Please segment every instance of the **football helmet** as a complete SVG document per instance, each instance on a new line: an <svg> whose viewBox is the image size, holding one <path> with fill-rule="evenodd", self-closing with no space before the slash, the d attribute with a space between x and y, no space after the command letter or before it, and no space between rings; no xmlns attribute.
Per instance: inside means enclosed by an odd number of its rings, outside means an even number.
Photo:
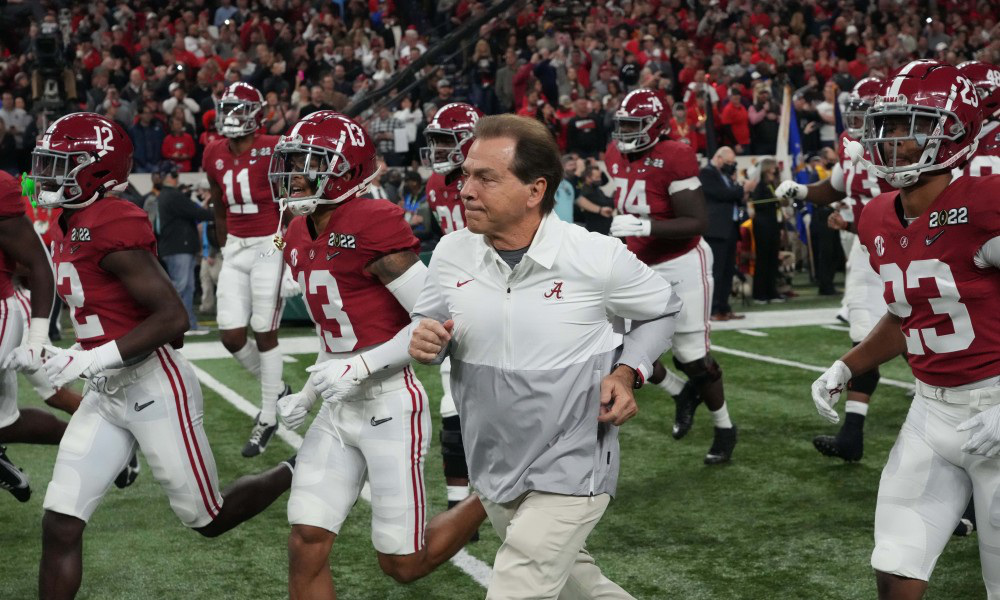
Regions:
<svg viewBox="0 0 1000 600"><path fill-rule="evenodd" d="M228 138L237 138L252 134L261 126L263 119L263 112L264 98L258 90L249 84L241 82L236 82L227 87L216 104L216 114L215 119L216 129L219 133Z"/></svg>
<svg viewBox="0 0 1000 600"><path fill-rule="evenodd" d="M669 119L671 115L665 98L661 91L639 88L627 94L613 117L614 125L611 135L621 153L633 153L645 150L656 144L661 136L669 132Z"/></svg>
<svg viewBox="0 0 1000 600"><path fill-rule="evenodd" d="M844 125L850 138L854 140L859 140L863 134L865 113L877 95L882 83L881 79L874 77L866 77L857 82L850 94L844 110Z"/></svg>
<svg viewBox="0 0 1000 600"><path fill-rule="evenodd" d="M1000 119L1000 67L979 61L968 61L958 65L958 71L972 82L980 96L984 118Z"/></svg>
<svg viewBox="0 0 1000 600"><path fill-rule="evenodd" d="M325 109L309 115L294 125L287 135L282 136L274 148L269 168L273 199L297 215L310 215L319 204L336 204L350 199L365 191L378 172L375 147L367 132L357 123L343 114Z"/></svg>
<svg viewBox="0 0 1000 600"><path fill-rule="evenodd" d="M861 141L870 156L872 170L892 186L902 188L913 185L922 173L946 170L960 165L974 154L982 121L980 97L970 80L950 65L931 60L917 60L907 64L884 81L872 106L866 111L864 131ZM905 142L914 141L921 154L908 160L899 154Z"/></svg>
<svg viewBox="0 0 1000 600"><path fill-rule="evenodd" d="M445 175L461 166L474 140L473 129L483 114L477 107L466 103L459 102L445 105L436 112L433 118L424 131L428 146L420 149L421 159L424 165L429 167L436 173Z"/></svg>
<svg viewBox="0 0 1000 600"><path fill-rule="evenodd" d="M133 158L133 145L125 130L118 123L98 114L82 112L66 115L53 122L45 131L32 153L33 202L44 207L82 208L91 204L107 192L124 190L127 186Z"/></svg>

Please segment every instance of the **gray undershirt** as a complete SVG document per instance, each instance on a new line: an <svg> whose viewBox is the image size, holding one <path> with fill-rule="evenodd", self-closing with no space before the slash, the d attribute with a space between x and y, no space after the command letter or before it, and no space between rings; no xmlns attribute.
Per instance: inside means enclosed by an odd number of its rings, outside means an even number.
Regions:
<svg viewBox="0 0 1000 600"><path fill-rule="evenodd" d="M501 259L512 269L520 262L529 249L529 245L520 249L510 250L496 250Z"/></svg>

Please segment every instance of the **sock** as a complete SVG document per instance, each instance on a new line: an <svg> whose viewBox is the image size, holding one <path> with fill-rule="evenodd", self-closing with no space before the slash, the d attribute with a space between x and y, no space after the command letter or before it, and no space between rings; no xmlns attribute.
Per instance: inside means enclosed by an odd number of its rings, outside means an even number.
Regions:
<svg viewBox="0 0 1000 600"><path fill-rule="evenodd" d="M669 369L666 369L666 376L662 381L656 384L668 393L673 396L679 395L686 382L685 380Z"/></svg>
<svg viewBox="0 0 1000 600"><path fill-rule="evenodd" d="M845 405L846 413L860 415L863 419L867 414L869 406L868 403L858 401L848 400Z"/></svg>
<svg viewBox="0 0 1000 600"><path fill-rule="evenodd" d="M261 410L260 423L274 424L276 420L276 405L277 399L283 388L282 380L283 374L283 358L280 346L264 352L259 352L259 356L261 388Z"/></svg>
<svg viewBox="0 0 1000 600"><path fill-rule="evenodd" d="M244 347L233 354L236 359L245 369L253 374L255 378L261 379L261 357L255 342L249 338Z"/></svg>
<svg viewBox="0 0 1000 600"><path fill-rule="evenodd" d="M712 417L714 426L717 428L727 429L733 427L728 411L727 406L724 401L722 407L715 411L709 411Z"/></svg>
<svg viewBox="0 0 1000 600"><path fill-rule="evenodd" d="M470 494L470 489L469 485L461 486L447 485L447 497L449 508L468 497Z"/></svg>
<svg viewBox="0 0 1000 600"><path fill-rule="evenodd" d="M857 431L859 434L863 429L864 423L868 409L868 404L856 401L847 401L844 425L842 426L842 430L846 430Z"/></svg>

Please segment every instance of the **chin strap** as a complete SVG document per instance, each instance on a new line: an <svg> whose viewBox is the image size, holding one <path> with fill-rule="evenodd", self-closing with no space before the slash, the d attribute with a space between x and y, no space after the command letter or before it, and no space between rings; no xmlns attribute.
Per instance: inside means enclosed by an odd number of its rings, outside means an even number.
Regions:
<svg viewBox="0 0 1000 600"><path fill-rule="evenodd" d="M282 197L279 203L279 215L277 229L272 238L273 247L268 250L263 256L269 257L275 253L275 251L282 251L286 244L282 234L282 227L283 215L287 207L287 199Z"/></svg>

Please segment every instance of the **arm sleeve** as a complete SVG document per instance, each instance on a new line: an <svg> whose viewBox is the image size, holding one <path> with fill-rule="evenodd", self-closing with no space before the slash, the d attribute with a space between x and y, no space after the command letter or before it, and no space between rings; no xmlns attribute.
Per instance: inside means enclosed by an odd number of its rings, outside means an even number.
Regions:
<svg viewBox="0 0 1000 600"><path fill-rule="evenodd" d="M640 373L644 381L650 376L653 368L652 363L669 347L676 325L676 313L655 319L643 321L633 321L631 330L625 335L622 352L617 362L630 366ZM678 305L681 300L677 299Z"/></svg>
<svg viewBox="0 0 1000 600"><path fill-rule="evenodd" d="M413 331L419 321L413 321L402 329L390 340L362 353L361 356L371 374L384 370L394 370L410 364L409 346Z"/></svg>
<svg viewBox="0 0 1000 600"><path fill-rule="evenodd" d="M418 320L422 318L430 318L443 322L451 318L447 305L440 291L438 272L439 266L439 253L435 252L432 257L424 279L424 285L411 311L411 319Z"/></svg>
<svg viewBox="0 0 1000 600"><path fill-rule="evenodd" d="M841 163L837 162L833 167L830 178L830 183L834 190L842 193L846 193L845 176Z"/></svg>
<svg viewBox="0 0 1000 600"><path fill-rule="evenodd" d="M412 311L424 287L427 272L427 268L422 262L418 261L412 265L408 270L386 285L387 290L393 295L404 309L408 312Z"/></svg>

